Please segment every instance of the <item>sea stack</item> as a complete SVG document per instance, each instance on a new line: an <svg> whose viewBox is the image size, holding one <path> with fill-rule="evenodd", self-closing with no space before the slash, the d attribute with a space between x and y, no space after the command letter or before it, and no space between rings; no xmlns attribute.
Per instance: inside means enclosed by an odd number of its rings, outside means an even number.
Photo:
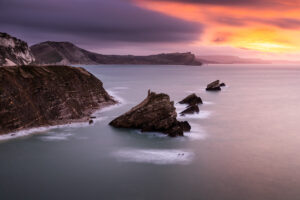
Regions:
<svg viewBox="0 0 300 200"><path fill-rule="evenodd" d="M176 110L174 106L174 102L170 101L170 97L166 94L162 93L158 94L149 90L148 95L142 102L124 114L111 121L110 125L117 128L128 128L141 129L142 132L160 132L168 135L172 137L183 136L185 131L190 131L191 128L188 122L181 122L176 119L177 115Z"/></svg>
<svg viewBox="0 0 300 200"><path fill-rule="evenodd" d="M209 91L220 91L221 89L220 81L218 80L217 80L213 82L209 84L208 83L206 90Z"/></svg>
<svg viewBox="0 0 300 200"><path fill-rule="evenodd" d="M101 81L83 68L64 66L11 66L9 67L0 67L0 135L24 129L42 126L65 124L72 122L89 122L89 116L97 109L117 103L105 90Z"/></svg>

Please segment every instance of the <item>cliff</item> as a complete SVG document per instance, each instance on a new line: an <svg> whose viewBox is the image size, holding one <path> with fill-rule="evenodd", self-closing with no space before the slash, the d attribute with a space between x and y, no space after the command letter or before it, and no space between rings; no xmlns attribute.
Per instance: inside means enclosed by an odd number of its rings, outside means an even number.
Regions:
<svg viewBox="0 0 300 200"><path fill-rule="evenodd" d="M105 90L101 81L84 69L65 66L14 66L10 67L0 67L0 134L5 134L9 132L35 127L50 125L55 125L81 121L87 121L91 113L97 109L117 103Z"/></svg>
<svg viewBox="0 0 300 200"><path fill-rule="evenodd" d="M25 65L29 64L35 60L33 55L32 55L31 51L26 42L23 41L9 35L5 33L0 33L0 66L6 66L21 65Z"/></svg>
<svg viewBox="0 0 300 200"><path fill-rule="evenodd" d="M197 60L194 54L190 53L175 53L161 54L146 56L120 55L104 55L91 52L85 50L78 47L71 43L67 42L54 42L48 41L31 46L31 49L36 59L36 64L150 64L173 65L201 65L202 63Z"/></svg>

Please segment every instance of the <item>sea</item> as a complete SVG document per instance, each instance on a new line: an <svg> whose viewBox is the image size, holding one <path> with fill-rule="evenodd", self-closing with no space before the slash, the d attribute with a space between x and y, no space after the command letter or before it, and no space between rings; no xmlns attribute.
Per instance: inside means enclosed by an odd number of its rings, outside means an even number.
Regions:
<svg viewBox="0 0 300 200"><path fill-rule="evenodd" d="M300 200L300 65L235 65L175 66L147 65L106 65L82 66L101 80L106 90L121 103L96 112L95 124L81 123L22 131L13 136L0 136L0 200L7 200L169 200ZM132 129L117 129L108 125L109 122L139 103L147 96L148 89L155 92L168 94L179 112L185 107L177 103L189 94L195 93L203 99L199 114L178 117L177 119L191 123L192 130L183 137L172 138L156 132L145 133ZM209 92L205 90L207 84L217 79L227 84L220 92Z"/></svg>

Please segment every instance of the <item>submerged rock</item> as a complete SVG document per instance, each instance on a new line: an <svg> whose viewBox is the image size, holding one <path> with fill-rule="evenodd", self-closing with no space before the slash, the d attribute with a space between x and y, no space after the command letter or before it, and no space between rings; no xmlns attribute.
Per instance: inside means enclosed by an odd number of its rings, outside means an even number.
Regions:
<svg viewBox="0 0 300 200"><path fill-rule="evenodd" d="M87 118L97 109L117 103L105 90L101 81L83 68L64 66L12 66L10 67L0 67L0 135L19 130L24 129L42 126L63 124L73 122L86 122Z"/></svg>
<svg viewBox="0 0 300 200"><path fill-rule="evenodd" d="M199 109L198 105L190 105L192 106L188 106L185 110L180 113L181 116L185 116L187 114L192 114L199 113L200 110Z"/></svg>
<svg viewBox="0 0 300 200"><path fill-rule="evenodd" d="M190 95L185 98L178 103L183 104L188 104L190 106L194 105L203 104L203 102L201 98L199 97L194 93Z"/></svg>
<svg viewBox="0 0 300 200"><path fill-rule="evenodd" d="M217 80L213 82L209 84L208 83L206 90L209 91L220 91L221 89L220 82L221 81Z"/></svg>
<svg viewBox="0 0 300 200"><path fill-rule="evenodd" d="M166 94L161 93L157 94L148 90L148 96L142 102L124 114L111 121L110 125L117 128L131 128L140 129L144 132L151 132L149 131L161 132L173 137L178 136L183 136L183 131L190 131L191 128L188 122L181 122L176 119L177 115L176 110L174 106L174 102L170 102L170 97Z"/></svg>

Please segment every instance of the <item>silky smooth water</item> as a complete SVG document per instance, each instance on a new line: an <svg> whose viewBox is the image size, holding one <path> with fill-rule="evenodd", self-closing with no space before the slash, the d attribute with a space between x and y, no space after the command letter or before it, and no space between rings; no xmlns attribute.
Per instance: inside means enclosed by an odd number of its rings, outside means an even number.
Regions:
<svg viewBox="0 0 300 200"><path fill-rule="evenodd" d="M245 65L232 66L228 65L212 65L200 67L188 66L139 66L104 65L100 66L85 66L86 69L102 80L106 89L123 103L104 110L96 114L97 118L96 123L90 126L86 123L40 131L30 136L0 142L0 200L6 200L108 200L112 199L129 200L177 199L196 200L202 199L213 200L299 200L300 193L300 70L293 66ZM181 138L171 138L155 133L143 134L136 130L115 129L107 125L112 119L128 110L146 97L148 88L156 92L165 92L176 102L195 91L204 101L199 114L180 119L188 120L192 126L192 132ZM220 92L205 92L206 84L217 79L224 81L228 86ZM176 105L180 111L183 106Z"/></svg>

